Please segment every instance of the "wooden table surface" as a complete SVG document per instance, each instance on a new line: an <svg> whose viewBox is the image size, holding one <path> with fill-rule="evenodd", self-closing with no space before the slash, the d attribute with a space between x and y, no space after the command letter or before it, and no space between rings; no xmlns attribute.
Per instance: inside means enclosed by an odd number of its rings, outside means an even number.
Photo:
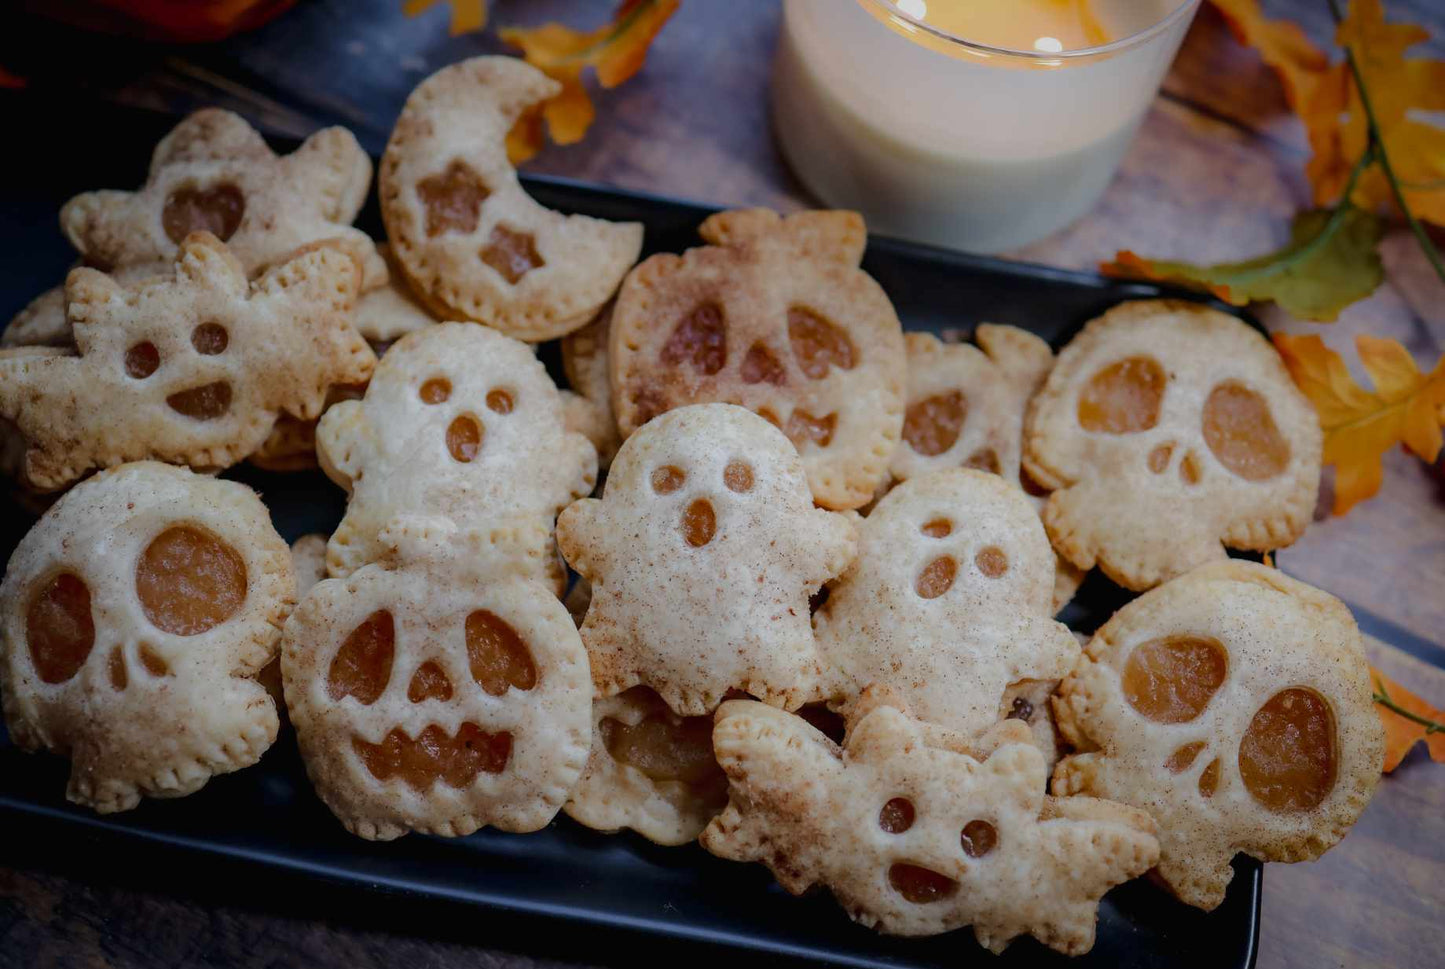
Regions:
<svg viewBox="0 0 1445 969"><path fill-rule="evenodd" d="M208 103L233 108L275 132L302 135L325 123L346 123L373 152L380 147L408 90L431 71L463 56L500 49L493 35L448 38L443 8L410 21L399 15L400 0L309 0L266 29L219 45L186 49L150 47L81 35L21 13L1 14L0 65L27 77L36 96L99 96L180 113ZM637 949L599 951L567 943L568 931L545 926L510 934L501 950L465 930L443 939L392 934L334 913L288 912L210 894L212 886L149 884L144 871L105 881L43 846L8 844L0 835L0 965L34 967L454 967L547 965L528 953L565 953L566 959L609 964L635 963ZM1011 257L1087 269L1119 248L1202 261L1250 256L1286 239L1289 216L1309 199L1302 172L1308 153L1302 127L1288 113L1277 83L1254 54L1235 45L1214 10L1204 7L1118 175L1098 208L1078 224ZM766 205L791 210L813 204L779 159L768 130L765 89L780 10L776 2L688 0L654 46L642 75L598 98L598 123L581 145L546 150L528 169L727 205ZM1259 967L1312 969L1334 966L1424 967L1445 964L1445 765L1431 765L1418 749L1381 787L1353 834L1318 863L1266 867ZM1372 659L1392 677L1445 707L1445 472L1398 451L1388 456L1382 493L1344 518L1322 518L1277 561L1282 569L1348 599L1368 622L1382 621L1413 636L1411 653L1371 642ZM1396 228L1383 244L1388 283L1329 327L1310 327L1265 313L1269 326L1322 334L1337 349L1349 350L1354 334L1366 332L1400 338L1425 365L1437 359L1445 342L1445 292L1404 230ZM578 0L493 2L493 24L552 20L589 27L608 5ZM1324 0L1265 0L1268 13L1297 20L1322 44L1332 30ZM1391 15L1426 24L1439 36L1424 50L1445 57L1445 11L1436 0L1387 0Z"/></svg>

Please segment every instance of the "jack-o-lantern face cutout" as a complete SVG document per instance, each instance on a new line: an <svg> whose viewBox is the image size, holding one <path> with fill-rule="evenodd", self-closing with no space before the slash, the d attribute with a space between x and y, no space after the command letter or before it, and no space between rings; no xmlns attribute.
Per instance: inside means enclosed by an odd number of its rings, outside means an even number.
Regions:
<svg viewBox="0 0 1445 969"><path fill-rule="evenodd" d="M835 673L828 696L845 713L867 686L876 685L890 690L920 719L971 735L995 722L1006 686L1023 679L1057 680L1067 673L1078 656L1078 643L1066 627L1052 620L1053 557L1038 517L1024 494L994 474L958 469L920 475L894 488L859 526L859 555L845 574L830 586L828 600L814 618L816 634L826 667Z"/></svg>
<svg viewBox="0 0 1445 969"><path fill-rule="evenodd" d="M1159 856L1153 824L1144 812L1100 800L1047 798L1045 764L1022 724L1007 722L991 737L986 760L958 746L957 736L921 725L890 705L874 707L855 724L842 749L801 719L752 701L729 701L718 710L713 746L730 782L729 805L700 836L703 847L722 858L766 863L785 889L798 895L816 883L827 886L854 919L894 935L928 935L972 925L979 943L997 954L1019 934L1029 934L1058 951L1076 956L1092 948L1098 899L1111 887L1146 871Z"/></svg>
<svg viewBox="0 0 1445 969"><path fill-rule="evenodd" d="M639 255L643 226L559 213L538 204L522 188L507 155L506 137L521 113L559 93L561 85L517 58L490 56L470 59L443 69L421 83L410 95L397 121L381 163L379 189L382 212L397 260L417 295L441 319L479 321L517 339L536 341L558 337L582 326L604 305Z"/></svg>
<svg viewBox="0 0 1445 969"><path fill-rule="evenodd" d="M199 790L211 776L254 764L274 740L279 726L275 706L254 677L276 654L279 629L294 601L294 580L288 548L272 528L267 510L249 488L162 464L138 463L110 469L77 486L47 512L16 549L0 593L0 683L9 733L24 749L48 749L73 760L67 798L105 813L133 808L142 796L175 797Z"/></svg>
<svg viewBox="0 0 1445 969"><path fill-rule="evenodd" d="M1315 507L1322 447L1318 418L1265 338L1234 317L1187 302L1143 301L1122 304L1092 322L1066 347L1030 409L1023 465L1036 481L1053 490L1043 515L1056 550L1084 570L1097 564L1119 584L1139 591L1224 555L1224 546L1262 551L1290 544L1303 531Z"/></svg>
<svg viewBox="0 0 1445 969"><path fill-rule="evenodd" d="M1266 861L1313 860L1343 837L1368 802L1378 778L1384 737L1374 709L1362 642L1349 611L1337 600L1260 564L1231 561L1203 566L1131 602L1098 631L1085 650L1089 660L1064 681L1054 702L1059 729L1082 753L1063 759L1054 773L1054 793L1103 796L1147 810L1160 824L1160 876L1183 901L1208 910L1222 901L1239 850Z"/></svg>
<svg viewBox="0 0 1445 969"><path fill-rule="evenodd" d="M509 831L533 831L547 824L561 807L586 762L590 738L591 692L586 654L568 613L547 586L474 569L488 555L458 556L440 519L399 519L382 537L395 554L344 579L323 580L310 591L286 626L282 649L282 669L288 708L316 791L350 831L370 839L391 839L411 830L460 837L488 824Z"/></svg>
<svg viewBox="0 0 1445 969"><path fill-rule="evenodd" d="M854 553L855 529L848 517L813 508L797 454L782 433L739 406L709 403L670 411L625 441L611 469L603 498L574 502L557 520L557 543L569 563L592 584L592 600L580 633L588 648L598 696L612 696L640 683L651 687L681 716L710 714L729 690L739 689L793 709L814 697L822 674L809 620L808 597L842 570Z"/></svg>
<svg viewBox="0 0 1445 969"><path fill-rule="evenodd" d="M725 402L743 405L782 429L801 454L815 501L828 509L858 508L867 503L883 480L902 425L905 364L900 324L888 298L874 280L858 268L866 238L861 218L850 212L809 212L783 218L765 209L712 215L698 230L710 246L648 258L626 277L614 310L610 343L614 409L624 437L664 411L687 404Z"/></svg>
<svg viewBox="0 0 1445 969"><path fill-rule="evenodd" d="M448 322L407 335L388 350L361 400L331 406L317 427L317 453L324 471L351 494L345 516L330 540L327 563L332 576L342 577L383 556L379 533L399 513L442 516L465 530L520 521L540 524L539 547L526 551L523 572L537 579L559 583L564 578L547 534L560 507L592 490L596 475L595 450L581 434L564 429L562 402L557 389L528 346L474 324Z"/></svg>

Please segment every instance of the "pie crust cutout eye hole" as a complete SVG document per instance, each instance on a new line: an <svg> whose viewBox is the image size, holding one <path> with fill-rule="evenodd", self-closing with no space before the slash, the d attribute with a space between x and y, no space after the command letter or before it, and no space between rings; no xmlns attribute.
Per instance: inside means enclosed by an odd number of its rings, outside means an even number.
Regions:
<svg viewBox="0 0 1445 969"><path fill-rule="evenodd" d="M125 690L128 685L128 674L122 646L116 645L112 650L107 665L108 679L112 688L117 691Z"/></svg>
<svg viewBox="0 0 1445 969"><path fill-rule="evenodd" d="M653 781L682 783L694 787L717 781L722 777L722 770L716 761L711 741L713 722L710 716L679 717L660 710L631 725L609 717L601 720L599 726L605 748L615 761L633 767Z"/></svg>
<svg viewBox="0 0 1445 969"><path fill-rule="evenodd" d="M147 619L158 629L175 635L190 636L206 632L226 622L242 608L247 596L247 574L244 560L230 545L196 528L182 525L169 528L153 539L141 555L136 568L136 592Z"/></svg>
<svg viewBox="0 0 1445 969"><path fill-rule="evenodd" d="M1207 745L1205 741L1195 741L1184 745L1175 750L1166 761L1165 765L1166 769L1175 774L1181 773L1189 768Z"/></svg>
<svg viewBox="0 0 1445 969"><path fill-rule="evenodd" d="M389 683L395 650L395 626L392 614L386 610L378 610L370 615L348 635L330 664L327 680L328 696L336 702L349 695L364 705L370 705L380 698Z"/></svg>
<svg viewBox="0 0 1445 969"><path fill-rule="evenodd" d="M196 352L203 355L219 355L227 349L229 340L227 330L221 325L214 322L205 322L194 328L191 334L191 343Z"/></svg>
<svg viewBox="0 0 1445 969"><path fill-rule="evenodd" d="M1307 688L1293 687L1277 693L1256 712L1242 738L1238 758L1241 779L1254 800L1274 813L1297 813L1312 810L1326 800L1335 785L1338 759L1334 716L1327 702L1316 692Z"/></svg>
<svg viewBox="0 0 1445 969"><path fill-rule="evenodd" d="M963 464L964 468L983 471L997 475L1001 474L1001 464L995 451L991 448L985 447L975 452L967 458Z"/></svg>
<svg viewBox="0 0 1445 969"><path fill-rule="evenodd" d="M1004 719L1018 719L1027 723L1032 721L1035 710L1033 705L1026 697L1018 696L1013 699L1010 710Z"/></svg>
<svg viewBox="0 0 1445 969"><path fill-rule="evenodd" d="M915 453L928 457L936 456L949 450L955 443L967 418L968 409L966 398L959 390L948 393L928 397L907 406L902 434L904 440Z"/></svg>
<svg viewBox="0 0 1445 969"><path fill-rule="evenodd" d="M451 384L445 377L430 378L422 384L419 391L419 397L423 403L430 405L442 403L449 399L451 391Z"/></svg>
<svg viewBox="0 0 1445 969"><path fill-rule="evenodd" d="M1283 473L1290 462L1291 448L1275 424L1267 402L1261 395L1237 382L1228 381L1216 386L1211 392L1202 411L1202 432L1207 445L1221 465L1236 475L1249 481L1266 481Z"/></svg>
<svg viewBox="0 0 1445 969"><path fill-rule="evenodd" d="M975 563L980 572L986 577L992 579L1000 578L1007 573L1009 565L1007 554L999 547L990 545L985 547L978 552L975 558Z"/></svg>
<svg viewBox="0 0 1445 969"><path fill-rule="evenodd" d="M1198 783L1198 790L1202 797L1211 798L1217 790L1220 778L1220 761L1215 757L1201 773Z"/></svg>
<svg viewBox="0 0 1445 969"><path fill-rule="evenodd" d="M529 233L513 230L498 224L493 230L485 247L481 250L480 257L483 262L494 270L510 284L515 285L529 272L546 264L536 247L534 237Z"/></svg>
<svg viewBox="0 0 1445 969"><path fill-rule="evenodd" d="M1165 443L1157 446L1150 451L1147 457L1147 467L1152 473L1161 474L1168 468L1173 453L1174 443Z"/></svg>
<svg viewBox="0 0 1445 969"><path fill-rule="evenodd" d="M167 404L178 413L196 420L205 421L220 418L228 412L232 401L232 389L229 383L224 381L218 381L169 395L166 399Z"/></svg>
<svg viewBox="0 0 1445 969"><path fill-rule="evenodd" d="M671 494L681 488L686 480L686 473L676 466L666 465L658 468L653 471L650 479L652 488L656 494L663 495Z"/></svg>
<svg viewBox="0 0 1445 969"><path fill-rule="evenodd" d="M960 838L962 850L971 858L981 858L992 852L997 845L998 837L996 829L990 822L978 818L968 822L962 829Z"/></svg>
<svg viewBox="0 0 1445 969"><path fill-rule="evenodd" d="M245 213L245 197L239 188L226 182L204 189L186 187L173 190L165 200L161 219L164 232L171 241L178 245L192 232L208 231L223 242L230 239L238 229Z"/></svg>
<svg viewBox="0 0 1445 969"><path fill-rule="evenodd" d="M504 415L509 414L513 411L515 404L515 398L511 392L499 387L488 392L485 399L487 407L493 412Z"/></svg>
<svg viewBox="0 0 1445 969"><path fill-rule="evenodd" d="M880 811L879 818L879 825L882 830L890 834L902 834L911 828L915 820L915 808L911 801L903 797L894 797L885 803Z"/></svg>
<svg viewBox="0 0 1445 969"><path fill-rule="evenodd" d="M148 644L142 643L137 650L142 666L150 676L158 678L172 675L169 666L164 659Z"/></svg>
<svg viewBox="0 0 1445 969"><path fill-rule="evenodd" d="M512 735L508 732L488 733L469 721L462 724L454 736L435 724L429 725L413 740L399 727L392 729L379 745L371 745L357 736L352 739L353 749L371 774L381 782L399 778L409 787L420 792L428 791L437 781L455 789L468 789L482 773L497 774L505 769L512 749Z"/></svg>
<svg viewBox="0 0 1445 969"><path fill-rule="evenodd" d="M1153 358L1139 356L1121 360L1101 369L1085 385L1078 402L1078 419L1084 430L1120 435L1148 430L1157 424L1168 379L1164 370Z"/></svg>
<svg viewBox="0 0 1445 969"><path fill-rule="evenodd" d="M460 463L469 463L475 459L481 448L483 433L482 425L471 415L459 415L449 425L446 432L446 446L453 459Z"/></svg>
<svg viewBox="0 0 1445 969"><path fill-rule="evenodd" d="M1201 715L1224 681L1228 668L1228 657L1222 645L1215 640L1188 636L1177 636L1151 640L1136 646L1129 655L1122 674L1122 687L1126 700L1140 714L1153 722L1169 724L1189 722Z"/></svg>
<svg viewBox="0 0 1445 969"><path fill-rule="evenodd" d="M716 532L716 515L710 502L705 498L697 498L687 506L682 517L681 526L683 534L688 545L695 548L703 547L710 543Z"/></svg>
<svg viewBox="0 0 1445 969"><path fill-rule="evenodd" d="M890 866L888 874L890 886L907 901L914 904L926 904L951 898L958 891L959 885L956 881L930 869L905 862L899 862Z"/></svg>
<svg viewBox="0 0 1445 969"><path fill-rule="evenodd" d="M786 371L783 365L763 342L755 342L743 359L740 370L741 379L747 384L767 383L774 386L782 386L786 384Z"/></svg>
<svg viewBox="0 0 1445 969"><path fill-rule="evenodd" d="M91 598L88 585L79 577L67 571L56 575L34 592L26 616L26 634L32 665L42 682L49 684L63 683L75 676L84 664L94 646L95 628L91 610Z"/></svg>
<svg viewBox="0 0 1445 969"><path fill-rule="evenodd" d="M444 670L438 663L429 660L420 665L416 670L409 684L407 694L408 700L413 703L420 703L428 699L446 701L452 698L453 690L450 680Z"/></svg>
<svg viewBox="0 0 1445 969"><path fill-rule="evenodd" d="M447 232L472 233L478 226L481 207L490 193L479 174L462 160L453 160L443 172L429 176L417 183L417 192L425 212L425 232L428 237L433 238Z"/></svg>
<svg viewBox="0 0 1445 969"><path fill-rule="evenodd" d="M795 306L788 309L787 318L789 338L794 356L800 368L809 379L819 380L828 376L830 365L845 370L854 369L857 354L854 345L846 332L811 309Z"/></svg>
<svg viewBox="0 0 1445 969"><path fill-rule="evenodd" d="M131 346L126 352L124 359L125 371L129 377L140 380L150 377L158 368L160 363L159 352L152 342L146 341Z"/></svg>
<svg viewBox="0 0 1445 969"><path fill-rule="evenodd" d="M742 460L733 460L725 467L723 478L727 488L736 493L746 493L752 490L754 483L754 475L751 466Z"/></svg>
<svg viewBox="0 0 1445 969"><path fill-rule="evenodd" d="M1180 462L1179 471L1181 479L1186 486L1193 486L1199 483L1202 476L1198 458L1194 452L1190 450Z"/></svg>
<svg viewBox="0 0 1445 969"><path fill-rule="evenodd" d="M804 410L796 409L791 413L784 431L785 435L801 450L804 444L811 443L821 447L827 447L831 442L837 425L837 413L833 412L819 418Z"/></svg>
<svg viewBox="0 0 1445 969"><path fill-rule="evenodd" d="M952 531L952 523L946 518L940 517L929 520L922 525L920 530L923 535L930 538L939 539L949 536Z"/></svg>
<svg viewBox="0 0 1445 969"><path fill-rule="evenodd" d="M946 593L954 582L957 570L957 562L950 556L944 555L933 559L920 572L915 581L915 591L923 599L934 599Z"/></svg>
<svg viewBox="0 0 1445 969"><path fill-rule="evenodd" d="M508 622L488 610L477 610L468 615L465 622L465 635L470 669L474 679L490 696L503 696L511 687L526 692L536 687L538 676L534 660L522 638Z"/></svg>
<svg viewBox="0 0 1445 969"><path fill-rule="evenodd" d="M687 362L701 375L714 375L722 370L727 361L726 330L723 310L717 303L707 302L696 306L679 321L660 352L660 361L669 366L676 366Z"/></svg>

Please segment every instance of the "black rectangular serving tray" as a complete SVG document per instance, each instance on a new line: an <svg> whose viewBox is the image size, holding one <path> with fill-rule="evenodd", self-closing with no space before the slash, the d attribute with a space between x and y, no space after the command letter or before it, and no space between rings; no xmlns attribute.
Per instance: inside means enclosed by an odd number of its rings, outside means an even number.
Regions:
<svg viewBox="0 0 1445 969"><path fill-rule="evenodd" d="M0 727L0 865L17 853L60 861L82 877L136 878L188 896L260 906L265 910L603 963L652 964L666 952L688 961L742 953L865 967L1043 966L1248 968L1254 963L1259 924L1262 866L1241 855L1225 902L1210 914L1184 906L1142 879L1117 888L1100 905L1097 941L1092 953L1071 961L1024 937L997 958L977 946L969 929L924 940L888 938L854 925L824 892L793 899L778 887L764 868L716 860L695 846L662 849L631 833L600 835L561 816L543 832L521 836L486 830L455 841L414 835L382 845L347 835L311 792L289 729L256 767L213 779L200 793L175 801L147 800L135 811L102 817L64 801L66 761L18 751ZM74 256L58 231L56 213L68 196L93 188L134 187L143 181L151 147L177 119L126 109L48 105L38 98L4 94L0 107L11 131L34 132L25 152L12 152L0 198L0 317L4 322L37 293L61 281ZM969 331L981 320L1021 326L1059 346L1083 323L1122 299L1188 294L1086 274L967 255L878 237L871 239L863 266L886 289L907 329ZM683 202L544 178L525 178L526 189L547 207L646 225L645 254L697 245L696 225L714 210ZM343 495L318 472L273 475L242 465L226 474L259 489L287 541L312 530L330 532L343 510ZM1128 596L1094 574L1062 617L1075 629L1091 632ZM0 552L7 558L34 518L11 500L0 498ZM373 201L358 223L376 236L383 234Z"/></svg>

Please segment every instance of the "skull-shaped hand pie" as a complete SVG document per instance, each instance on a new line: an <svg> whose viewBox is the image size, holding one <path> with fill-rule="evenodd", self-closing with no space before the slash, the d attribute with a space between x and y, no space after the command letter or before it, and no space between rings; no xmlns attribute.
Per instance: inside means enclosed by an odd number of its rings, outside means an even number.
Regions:
<svg viewBox="0 0 1445 969"><path fill-rule="evenodd" d="M1052 491L1043 516L1054 547L1081 570L1097 565L1118 584L1140 591L1225 554L1222 546L1263 551L1291 544L1303 531L1315 508L1323 444L1318 418L1267 340L1239 319L1196 304L1177 301L1137 301L1119 305L1085 327L1064 350L1029 410L1023 464L1036 481Z"/></svg>
<svg viewBox="0 0 1445 969"><path fill-rule="evenodd" d="M134 808L142 795L176 798L197 791L211 776L253 765L277 737L277 709L254 677L276 653L279 630L293 603L294 581L288 548L272 527L267 510L250 488L147 461L108 470L77 486L52 507L18 545L0 590L0 694L10 735L21 748L51 750L73 761L67 798L105 813Z"/></svg>
<svg viewBox="0 0 1445 969"><path fill-rule="evenodd" d="M567 216L539 205L522 188L506 152L506 135L523 111L559 93L561 85L516 57L478 57L446 67L421 83L407 99L382 159L379 182L382 212L394 252L419 297L441 318L482 322L518 339L537 341L560 336L585 324L612 295L641 250L642 225L610 222L578 215Z"/></svg>
<svg viewBox="0 0 1445 969"><path fill-rule="evenodd" d="M252 453L267 437L281 411L303 419L317 416L330 385L365 380L376 362L373 353L349 323L359 273L351 255L327 245L316 246L271 269L252 285L223 244L207 234L196 234L184 243L173 274L123 287L93 269L74 269L66 285L78 354L36 355L22 349L0 351L0 416L14 421L29 444L24 471L30 485L42 490L61 489L90 470L148 457L205 469L224 468Z"/></svg>
<svg viewBox="0 0 1445 969"><path fill-rule="evenodd" d="M245 119L225 110L205 109L190 115L157 144L146 183L139 191L95 191L76 196L61 209L61 228L89 264L112 268L173 260L189 234L205 230L226 243L249 275L270 267L300 247L322 240L332 240L353 254L363 268L365 290L386 282L387 271L370 238L350 225L366 199L372 175L371 161L348 130L337 127L315 133L290 155L278 157Z"/></svg>
<svg viewBox="0 0 1445 969"><path fill-rule="evenodd" d="M1378 781L1383 750L1382 726L1373 708L1364 647L1350 612L1338 600L1263 565L1230 560L1201 567L1129 603L1096 633L1086 650L1088 660L1061 685L1054 707L1061 732L1083 752L1062 760L1054 772L1054 793L1104 796L1147 810L1160 825L1159 875L1182 901L1209 910L1218 905L1232 876L1231 859L1239 850L1265 861L1314 860L1342 838L1366 806Z"/></svg>
<svg viewBox="0 0 1445 969"><path fill-rule="evenodd" d="M798 895L815 883L828 886L852 919L890 934L927 936L971 925L980 944L997 953L1024 932L1065 954L1080 954L1092 947L1098 901L1111 887L1147 871L1159 855L1151 820L1142 812L1091 798L1046 798L1046 766L1022 725L982 762L888 706L874 708L853 727L842 749L799 718L751 701L728 701L718 712L713 746L730 782L730 803L699 838L708 851L731 860L764 862L788 891Z"/></svg>
<svg viewBox="0 0 1445 969"><path fill-rule="evenodd" d="M536 541L503 531L458 533L442 519L398 518L380 537L390 551L385 561L316 585L287 622L282 645L282 667L287 703L310 778L322 799L350 831L364 838L386 840L413 831L463 837L486 824L517 833L545 827L562 806L588 760L591 695L587 656L569 614L548 588L520 577L509 565L516 553L487 547L500 541L532 547ZM458 555L461 538L472 543L469 551Z"/></svg>
<svg viewBox="0 0 1445 969"><path fill-rule="evenodd" d="M613 695L642 682L656 690L676 713L689 717L711 713L730 689L740 689L774 704L795 708L817 693L821 671L809 619L808 597L847 565L855 548L855 527L847 517L813 508L797 452L776 428L742 408L722 403L679 408L652 422L624 442L611 469L603 500L585 499L569 506L557 520L557 543L569 563L592 584L592 601L582 628L599 697Z"/></svg>
<svg viewBox="0 0 1445 969"><path fill-rule="evenodd" d="M1072 668L1080 649L1069 629L1052 620L1053 557L1041 524L1025 495L996 475L964 469L923 474L894 488L859 526L859 556L831 589L815 618L816 640L832 676L830 696L843 711L871 684L888 688L919 718L971 736L997 721L1006 686L1023 679L1059 679Z"/></svg>
<svg viewBox="0 0 1445 969"><path fill-rule="evenodd" d="M560 342L562 361L569 386L578 399L568 406L573 415L568 424L585 433L597 449L600 468L609 468L621 441L611 403L611 383L608 347L611 326L612 304L608 304L588 326L565 336Z"/></svg>
<svg viewBox="0 0 1445 969"><path fill-rule="evenodd" d="M815 502L830 509L851 509L866 505L885 476L902 424L906 366L899 320L882 288L858 267L866 239L862 218L851 212L805 212L782 218L766 209L719 213L704 221L698 232L710 246L650 257L629 274L617 298L609 347L614 407L620 431L625 437L662 412L681 405L719 401L743 405L781 428L801 454Z"/></svg>
<svg viewBox="0 0 1445 969"><path fill-rule="evenodd" d="M595 699L592 749L587 768L563 810L572 818L587 827L610 832L629 827L659 845L679 845L691 842L727 803L727 782L712 753L712 716L679 717L649 687L637 686L617 695Z"/></svg>
<svg viewBox="0 0 1445 969"><path fill-rule="evenodd" d="M559 509L593 488L596 475L595 451L583 435L565 430L560 394L529 346L481 326L447 322L415 332L394 343L381 361L362 400L342 402L328 409L317 429L317 452L324 471L351 494L344 518L331 538L327 561L331 576L342 577L381 556L380 531L401 512L441 516L466 529L521 519L540 523L535 578L560 584L564 577L547 535Z"/></svg>

